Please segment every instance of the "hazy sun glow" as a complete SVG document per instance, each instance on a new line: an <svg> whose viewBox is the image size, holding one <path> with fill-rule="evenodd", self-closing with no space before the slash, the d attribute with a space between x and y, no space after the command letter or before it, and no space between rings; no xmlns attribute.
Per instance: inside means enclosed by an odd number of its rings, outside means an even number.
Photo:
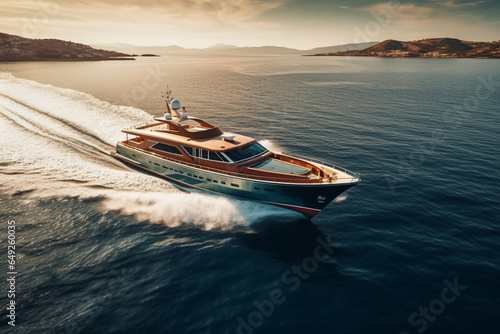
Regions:
<svg viewBox="0 0 500 334"><path fill-rule="evenodd" d="M56 38L91 44L108 43L123 43L141 45L176 45L199 48L221 43L248 46L274 45L305 49L321 46L368 41L380 41L391 38L405 40L410 40L433 37L453 37L466 40L486 41L499 40L500 22L500 5L498 1L422 0L415 1L307 0L125 0L118 1L105 0L4 0L0 6L0 31L32 38Z"/></svg>

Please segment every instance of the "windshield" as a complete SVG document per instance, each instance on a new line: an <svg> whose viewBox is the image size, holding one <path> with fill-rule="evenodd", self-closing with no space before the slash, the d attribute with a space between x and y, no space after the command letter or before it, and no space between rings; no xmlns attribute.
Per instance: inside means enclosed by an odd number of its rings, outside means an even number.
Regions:
<svg viewBox="0 0 500 334"><path fill-rule="evenodd" d="M252 143L252 144L229 151L223 153L227 156L234 162L238 162L240 161L249 159L260 155L268 151L266 148L257 142Z"/></svg>

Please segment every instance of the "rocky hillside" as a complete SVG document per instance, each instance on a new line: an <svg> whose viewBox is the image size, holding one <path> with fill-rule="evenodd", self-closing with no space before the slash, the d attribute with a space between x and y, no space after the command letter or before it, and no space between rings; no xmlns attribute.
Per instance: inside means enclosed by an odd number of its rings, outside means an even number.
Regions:
<svg viewBox="0 0 500 334"><path fill-rule="evenodd" d="M387 40L363 50L355 50L340 52L317 54L315 55L336 56L368 56L391 57L420 57L443 58L500 58L500 41L488 42L477 42L463 41L451 38L434 38L407 42L393 40Z"/></svg>
<svg viewBox="0 0 500 334"><path fill-rule="evenodd" d="M114 51L101 50L93 48L87 45L54 39L30 39L4 33L0 33L0 61L34 61L57 60L79 61L100 60L119 60L132 59L130 55Z"/></svg>

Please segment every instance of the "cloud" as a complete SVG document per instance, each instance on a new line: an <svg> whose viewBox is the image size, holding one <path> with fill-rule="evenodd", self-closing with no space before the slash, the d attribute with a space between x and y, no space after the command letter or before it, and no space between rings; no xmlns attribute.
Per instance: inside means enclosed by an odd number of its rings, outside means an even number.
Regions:
<svg viewBox="0 0 500 334"><path fill-rule="evenodd" d="M105 16L115 21L121 18L127 21L140 22L146 16L150 22L159 18L168 18L174 23L186 23L197 25L205 24L210 25L220 23L237 26L248 25L254 23L258 25L265 24L257 19L263 14L269 11L283 6L287 0L164 0L151 0L147 1L133 0L82 0L72 1L64 0L42 1L28 0L18 1L6 0L2 5L1 17L5 18L9 17L30 18L38 12L54 12L70 14L79 14L78 21L89 21L98 20Z"/></svg>
<svg viewBox="0 0 500 334"><path fill-rule="evenodd" d="M480 4L484 3L489 2L489 0L485 0L479 1L470 2L456 3L458 2L452 0L444 1L438 1L434 1L442 6L450 8L458 8L475 7Z"/></svg>
<svg viewBox="0 0 500 334"><path fill-rule="evenodd" d="M283 5L283 1L270 1L266 2L260 1L236 0L226 0L222 1L214 0L214 6L217 17L223 22L237 25L243 22L247 22L258 17L264 13L277 8Z"/></svg>
<svg viewBox="0 0 500 334"><path fill-rule="evenodd" d="M427 18L434 12L433 8L425 6L418 6L414 4L399 4L395 2L383 2L364 7L359 8L356 10L365 12L376 13L388 13L396 20L402 20L423 18Z"/></svg>
<svg viewBox="0 0 500 334"><path fill-rule="evenodd" d="M170 17L175 20L193 22L194 19L198 23L214 23L219 22L237 26L251 23L254 20L259 23L258 17L269 11L283 6L287 0L179 0L152 0L148 1L132 0L123 0L119 1L111 0L84 0L87 4L98 8L109 7L114 7L118 9L128 8L141 11L145 11L152 15L156 14Z"/></svg>
<svg viewBox="0 0 500 334"><path fill-rule="evenodd" d="M466 40L491 40L494 35L493 28L485 25L490 21L485 20L485 15L472 9L487 1L463 2L449 0L443 1L430 0L433 2L428 2L420 5L415 3L407 4L400 4L396 1L392 1L379 3L356 9L359 11L369 13L370 16L365 17L365 26L361 25L360 29L365 28L365 31L373 26L373 22L377 23L382 22L381 29L376 33L379 38L408 40L432 37L455 37Z"/></svg>
<svg viewBox="0 0 500 334"><path fill-rule="evenodd" d="M487 0L424 0L414 1L382 0L378 3L366 2L286 0L92 0L2 0L0 15L0 31L35 38L61 38L87 43L119 42L144 45L165 45L176 44L187 47L202 47L218 43L255 45L272 44L286 45L298 48L311 48L317 45L349 42L354 30L376 22L385 21L377 39L398 37L402 39L443 35L465 36L470 39L497 39L498 21L491 10L480 4ZM389 10L390 15L381 15ZM356 3L362 8L356 8Z"/></svg>
<svg viewBox="0 0 500 334"><path fill-rule="evenodd" d="M429 27L434 27L436 31L439 30L448 31L451 26L457 27L461 26L461 31L466 25L465 21L476 24L482 23L481 20L485 17L483 14L471 13L471 8L475 7L483 3L486 3L492 0L487 0L463 2L459 2L455 0L431 0L432 2L422 5L412 4L414 3L401 4L397 1L392 1L379 3L356 9L359 11L368 12L374 17L382 15L383 16L389 14L389 18L392 23L402 27L417 29L424 31ZM450 10L451 9L461 9L459 12Z"/></svg>
<svg viewBox="0 0 500 334"><path fill-rule="evenodd" d="M287 0L150 0L146 1L128 0L2 0L0 15L0 31L30 38L57 38L78 41L84 43L103 43L115 41L142 45L167 44L177 44L189 47L199 47L226 41L236 44L243 39L250 40L259 34L267 36L281 25L265 16L268 12L286 5Z"/></svg>

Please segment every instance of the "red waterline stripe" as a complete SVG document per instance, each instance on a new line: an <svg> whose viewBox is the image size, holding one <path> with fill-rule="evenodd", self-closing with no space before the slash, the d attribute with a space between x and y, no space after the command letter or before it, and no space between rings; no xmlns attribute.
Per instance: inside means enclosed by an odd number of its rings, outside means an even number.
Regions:
<svg viewBox="0 0 500 334"><path fill-rule="evenodd" d="M265 202L267 203L293 210L300 211L315 215L321 212L321 210L304 207L278 203L272 202Z"/></svg>

